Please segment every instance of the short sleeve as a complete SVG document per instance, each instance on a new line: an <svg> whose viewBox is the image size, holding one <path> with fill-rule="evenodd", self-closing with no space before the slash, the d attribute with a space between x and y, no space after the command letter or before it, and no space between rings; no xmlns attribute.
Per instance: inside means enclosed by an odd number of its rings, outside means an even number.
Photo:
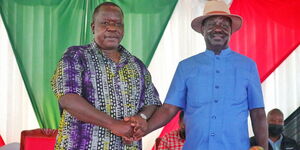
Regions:
<svg viewBox="0 0 300 150"><path fill-rule="evenodd" d="M263 96L262 92L260 79L259 76L257 67L255 63L253 63L252 67L251 65L251 70L249 78L248 89L247 87L248 103L248 108L249 110L257 108L262 108L264 107Z"/></svg>
<svg viewBox="0 0 300 150"><path fill-rule="evenodd" d="M145 74L144 73L145 87L145 99L144 104L147 105L161 105L161 102L159 98L159 94L158 94L157 90L152 82L151 74L150 73L145 66L144 70Z"/></svg>
<svg viewBox="0 0 300 150"><path fill-rule="evenodd" d="M76 94L81 95L82 91L82 66L80 60L80 56L79 52L75 52L77 51L69 48L65 53L61 60L59 62L56 69L54 74L52 77L51 83L52 89L54 93L58 99L62 96L69 93L73 93Z"/></svg>
<svg viewBox="0 0 300 150"><path fill-rule="evenodd" d="M184 109L186 106L186 94L187 90L183 72L181 63L178 64L180 65L178 65L175 73L173 78L168 92L164 103L174 105L180 107Z"/></svg>

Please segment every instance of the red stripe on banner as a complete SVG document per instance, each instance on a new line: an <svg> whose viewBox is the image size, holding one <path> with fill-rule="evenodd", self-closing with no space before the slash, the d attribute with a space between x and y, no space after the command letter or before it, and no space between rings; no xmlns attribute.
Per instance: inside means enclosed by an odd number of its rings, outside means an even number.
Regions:
<svg viewBox="0 0 300 150"><path fill-rule="evenodd" d="M279 0L269 0L265 1L257 0L234 0L230 8L231 13L238 14L243 17L243 25L240 30L232 35L230 45L232 49L236 51L252 58L257 63L261 79L263 81L287 58L300 43L300 14L298 9L300 8L300 1L290 0L285 1Z"/></svg>
<svg viewBox="0 0 300 150"><path fill-rule="evenodd" d="M5 143L0 134L0 147L4 145L5 145Z"/></svg>
<svg viewBox="0 0 300 150"><path fill-rule="evenodd" d="M230 45L232 49L253 59L257 63L260 75L261 81L262 82L287 58L300 43L300 14L298 10L300 7L300 1L292 0L288 0L284 1L280 0L234 0L230 8L231 14L237 14L243 17L243 24L241 29L233 34L231 38ZM174 119L165 126L159 137L160 137L169 132L178 128L178 114Z"/></svg>

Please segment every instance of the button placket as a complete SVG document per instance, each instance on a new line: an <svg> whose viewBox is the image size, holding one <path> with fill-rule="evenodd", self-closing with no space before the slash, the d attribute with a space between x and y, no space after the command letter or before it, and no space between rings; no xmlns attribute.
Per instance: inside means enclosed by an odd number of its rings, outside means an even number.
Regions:
<svg viewBox="0 0 300 150"><path fill-rule="evenodd" d="M211 120L210 135L212 139L210 140L214 141L213 140L216 135L218 119L217 118L217 114L219 105L220 91L221 87L220 82L221 77L220 70L221 61L220 56L215 56L215 64L213 72L214 76L214 83L213 87L214 93L213 95L214 99L213 99L211 115L210 116Z"/></svg>
<svg viewBox="0 0 300 150"><path fill-rule="evenodd" d="M215 90L218 90L220 87L219 83L220 75L219 64L220 66L220 56L215 56L215 82L214 86Z"/></svg>

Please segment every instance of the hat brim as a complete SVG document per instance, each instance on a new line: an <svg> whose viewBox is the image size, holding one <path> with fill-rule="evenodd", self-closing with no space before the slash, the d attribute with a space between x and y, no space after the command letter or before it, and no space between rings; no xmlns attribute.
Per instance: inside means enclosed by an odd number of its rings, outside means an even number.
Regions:
<svg viewBox="0 0 300 150"><path fill-rule="evenodd" d="M215 14L211 14L198 17L193 20L191 24L192 27L196 32L203 33L202 28L202 22L207 18L213 16L224 16L229 17L232 21L232 33L235 32L240 29L240 28L242 24L242 20L241 16L229 14L219 13L221 14L213 13Z"/></svg>

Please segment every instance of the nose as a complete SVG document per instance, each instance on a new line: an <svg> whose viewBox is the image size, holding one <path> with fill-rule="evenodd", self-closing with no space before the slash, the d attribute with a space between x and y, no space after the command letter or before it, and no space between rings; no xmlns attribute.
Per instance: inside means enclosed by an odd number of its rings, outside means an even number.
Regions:
<svg viewBox="0 0 300 150"><path fill-rule="evenodd" d="M217 27L213 30L216 32L221 32L223 30L219 27Z"/></svg>
<svg viewBox="0 0 300 150"><path fill-rule="evenodd" d="M222 31L222 27L220 25L216 25L213 30L216 32L221 32Z"/></svg>
<svg viewBox="0 0 300 150"><path fill-rule="evenodd" d="M117 29L118 28L114 25L110 25L106 27L107 31L115 32Z"/></svg>

